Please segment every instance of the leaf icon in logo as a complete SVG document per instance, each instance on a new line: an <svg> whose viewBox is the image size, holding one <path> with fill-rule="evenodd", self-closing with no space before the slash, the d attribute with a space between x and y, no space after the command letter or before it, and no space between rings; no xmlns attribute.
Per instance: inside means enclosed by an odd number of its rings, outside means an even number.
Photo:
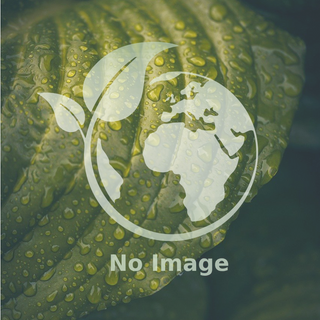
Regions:
<svg viewBox="0 0 320 320"><path fill-rule="evenodd" d="M83 91L84 100L89 110L94 111L99 119L106 121L114 121L121 120L132 114L140 102L144 86L145 70L149 62L155 55L164 50L176 46L175 44L156 42L145 42L125 46L110 53L102 59L91 69L84 82Z"/></svg>
<svg viewBox="0 0 320 320"><path fill-rule="evenodd" d="M43 97L50 105L54 111L57 123L64 131L70 132L74 132L80 129L80 125L83 125L85 120L85 114L82 108L78 103L71 99L65 96L59 94L53 93L39 93L39 95Z"/></svg>

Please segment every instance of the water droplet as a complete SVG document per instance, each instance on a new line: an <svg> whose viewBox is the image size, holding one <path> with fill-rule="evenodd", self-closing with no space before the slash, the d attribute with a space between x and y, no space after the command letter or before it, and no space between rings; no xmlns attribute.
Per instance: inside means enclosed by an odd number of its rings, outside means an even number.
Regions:
<svg viewBox="0 0 320 320"><path fill-rule="evenodd" d="M197 38L198 34L194 31L193 30L189 30L185 32L184 35L185 38L192 38L190 39L194 38Z"/></svg>
<svg viewBox="0 0 320 320"><path fill-rule="evenodd" d="M47 281L52 278L53 275L55 274L56 270L55 268L50 268L49 270L44 273L40 279L42 281Z"/></svg>
<svg viewBox="0 0 320 320"><path fill-rule="evenodd" d="M212 19L218 22L222 21L224 19L228 12L226 7L225 6L220 4L215 4L217 5L213 5L210 10L210 15Z"/></svg>
<svg viewBox="0 0 320 320"><path fill-rule="evenodd" d="M169 257L173 257L175 255L176 251L176 247L173 243L169 242L165 243L164 243L161 248L160 251L164 256Z"/></svg>
<svg viewBox="0 0 320 320"><path fill-rule="evenodd" d="M223 38L223 40L228 41L232 40L233 38L233 36L229 35L224 35Z"/></svg>
<svg viewBox="0 0 320 320"><path fill-rule="evenodd" d="M169 210L170 210L171 213L178 213L185 209L185 207L183 203L183 198L184 200L183 194L180 193L178 196L177 194L171 205Z"/></svg>
<svg viewBox="0 0 320 320"><path fill-rule="evenodd" d="M271 89L267 89L265 92L265 98L269 99L267 100L272 100L273 96L273 91Z"/></svg>
<svg viewBox="0 0 320 320"><path fill-rule="evenodd" d="M210 233L208 233L208 234L201 236L200 241L200 246L203 248L208 248L212 246L212 237Z"/></svg>
<svg viewBox="0 0 320 320"><path fill-rule="evenodd" d="M67 76L71 78L75 76L76 72L75 70L70 70L67 75Z"/></svg>
<svg viewBox="0 0 320 320"><path fill-rule="evenodd" d="M150 199L150 194L147 194L143 195L141 199L143 203L144 202L148 202Z"/></svg>
<svg viewBox="0 0 320 320"><path fill-rule="evenodd" d="M16 291L16 289L13 283L14 282L10 282L9 284L9 288L12 293L15 293Z"/></svg>
<svg viewBox="0 0 320 320"><path fill-rule="evenodd" d="M43 78L41 81L41 83L45 84L49 81L48 78Z"/></svg>
<svg viewBox="0 0 320 320"><path fill-rule="evenodd" d="M137 271L135 275L134 274L134 278L138 280L142 280L145 279L146 275L145 271L142 269L138 271Z"/></svg>
<svg viewBox="0 0 320 320"><path fill-rule="evenodd" d="M88 244L84 243L81 239L77 242L77 246L81 249L80 250L81 255L85 255L89 253L91 249L91 248L90 244Z"/></svg>
<svg viewBox="0 0 320 320"><path fill-rule="evenodd" d="M84 268L82 263L80 261L78 264L77 262L74 266L74 270L77 272L81 272Z"/></svg>
<svg viewBox="0 0 320 320"><path fill-rule="evenodd" d="M142 25L139 23L135 25L135 29L136 31L141 32L143 29Z"/></svg>
<svg viewBox="0 0 320 320"><path fill-rule="evenodd" d="M172 233L172 228L169 226L164 226L162 227L164 232L164 233L168 234Z"/></svg>
<svg viewBox="0 0 320 320"><path fill-rule="evenodd" d="M74 294L73 293L70 293L66 294L64 301L65 299L66 302L70 302L73 301L74 297Z"/></svg>
<svg viewBox="0 0 320 320"><path fill-rule="evenodd" d="M244 31L242 27L238 25L237 25L233 27L233 31L236 33L242 33Z"/></svg>
<svg viewBox="0 0 320 320"><path fill-rule="evenodd" d="M79 47L81 51L85 51L84 52L88 50L88 47L84 46L81 46Z"/></svg>
<svg viewBox="0 0 320 320"><path fill-rule="evenodd" d="M91 66L91 62L89 61L87 61L83 63L82 66L84 69L89 69Z"/></svg>
<svg viewBox="0 0 320 320"><path fill-rule="evenodd" d="M263 161L262 166L262 174L261 185L263 185L269 182L276 174L278 170L282 156L282 155L281 151L277 150L270 155Z"/></svg>
<svg viewBox="0 0 320 320"><path fill-rule="evenodd" d="M124 238L125 234L125 233L124 229L120 226L118 226L114 232L113 234L116 239L120 240Z"/></svg>
<svg viewBox="0 0 320 320"><path fill-rule="evenodd" d="M133 290L132 289L128 289L126 292L126 295L131 296L133 294Z"/></svg>
<svg viewBox="0 0 320 320"><path fill-rule="evenodd" d="M73 218L75 215L74 211L70 208L66 208L63 213L63 217L66 219L68 219L68 220Z"/></svg>
<svg viewBox="0 0 320 320"><path fill-rule="evenodd" d="M34 256L34 252L31 250L29 250L25 252L25 256L29 258L32 258Z"/></svg>
<svg viewBox="0 0 320 320"><path fill-rule="evenodd" d="M44 319L44 315L42 313L38 313L37 315L37 319L39 320L43 320Z"/></svg>
<svg viewBox="0 0 320 320"><path fill-rule="evenodd" d="M149 285L151 289L155 291L156 290L158 289L160 282L160 280L156 278L155 278L151 280L150 279L150 283Z"/></svg>
<svg viewBox="0 0 320 320"><path fill-rule="evenodd" d="M22 186L25 182L27 179L27 171L28 173L27 169L23 169L23 170L13 190L14 193L20 190ZM7 147L4 147L4 151L5 151L9 152L5 149ZM10 150L8 151L12 150L10 149L12 148L8 147Z"/></svg>
<svg viewBox="0 0 320 320"><path fill-rule="evenodd" d="M51 251L54 252L58 252L60 248L60 246L58 245L52 245L51 247Z"/></svg>
<svg viewBox="0 0 320 320"><path fill-rule="evenodd" d="M117 267L116 270L112 271L111 272L110 266L107 266L107 273L105 277L105 280L107 284L113 286L117 284L119 280L119 271Z"/></svg>
<svg viewBox="0 0 320 320"><path fill-rule="evenodd" d="M71 237L68 237L67 242L70 246L71 245L75 242L75 238Z"/></svg>
<svg viewBox="0 0 320 320"><path fill-rule="evenodd" d="M201 57L195 56L197 57L192 57L188 59L189 62L196 66L199 66L200 67L205 65L206 63L206 61Z"/></svg>
<svg viewBox="0 0 320 320"><path fill-rule="evenodd" d="M58 290L56 290L54 291L46 297L47 302L49 302L49 303L53 301L55 298L58 292Z"/></svg>
<svg viewBox="0 0 320 320"><path fill-rule="evenodd" d="M140 176L140 175L139 171L135 171L133 174L133 175L135 178L139 178Z"/></svg>
<svg viewBox="0 0 320 320"><path fill-rule="evenodd" d="M207 73L207 77L208 77L214 80L217 78L218 74L218 72L216 68L212 67L210 67Z"/></svg>
<svg viewBox="0 0 320 320"><path fill-rule="evenodd" d="M50 307L50 311L53 312L57 311L58 308L57 305L53 305L51 306Z"/></svg>
<svg viewBox="0 0 320 320"><path fill-rule="evenodd" d="M101 257L103 256L103 251L102 253L101 249L97 248L95 254L96 256Z"/></svg>
<svg viewBox="0 0 320 320"><path fill-rule="evenodd" d="M131 298L129 296L125 296L122 300L123 303L127 303L131 302Z"/></svg>
<svg viewBox="0 0 320 320"><path fill-rule="evenodd" d="M40 226L44 226L47 225L50 221L49 217L50 216L46 215L39 221L38 225Z"/></svg>
<svg viewBox="0 0 320 320"><path fill-rule="evenodd" d="M166 275L161 278L161 283L164 287L166 285L170 282L170 277Z"/></svg>
<svg viewBox="0 0 320 320"><path fill-rule="evenodd" d="M99 138L103 140L107 141L108 139L107 135L103 132L100 132L99 134Z"/></svg>
<svg viewBox="0 0 320 320"><path fill-rule="evenodd" d="M253 99L256 95L257 91L256 83L255 82L252 78L248 77L247 80L248 92L247 96L249 99Z"/></svg>
<svg viewBox="0 0 320 320"><path fill-rule="evenodd" d="M78 146L80 142L79 143L79 139L76 138L71 141L73 145Z"/></svg>
<svg viewBox="0 0 320 320"><path fill-rule="evenodd" d="M26 194L28 195L22 196L20 200L21 204L26 205L29 203L30 199L30 193Z"/></svg>
<svg viewBox="0 0 320 320"><path fill-rule="evenodd" d="M47 261L47 265L48 267L52 267L54 264L53 260L49 259ZM72 252L71 250L70 252Z"/></svg>
<svg viewBox="0 0 320 320"><path fill-rule="evenodd" d="M128 191L128 195L131 196L136 196L137 194L137 189L135 188L130 189Z"/></svg>
<svg viewBox="0 0 320 320"><path fill-rule="evenodd" d="M293 97L297 96L301 93L303 86L303 81L301 77L300 76L289 71L287 71L284 75L284 81L282 85L279 87L282 87L286 95L290 96L288 97Z"/></svg>
<svg viewBox="0 0 320 320"><path fill-rule="evenodd" d="M161 92L163 89L163 85L157 85L154 89L150 90L147 94L147 97L151 100L155 102L159 101Z"/></svg>
<svg viewBox="0 0 320 320"><path fill-rule="evenodd" d="M22 273L24 277L28 277L29 275L29 273L25 268Z"/></svg>
<svg viewBox="0 0 320 320"><path fill-rule="evenodd" d="M253 62L253 60L250 54L245 51L246 50L241 50L241 52L238 57L241 59L239 60L241 60L248 65L251 66Z"/></svg>
<svg viewBox="0 0 320 320"><path fill-rule="evenodd" d="M21 312L16 310L17 309L13 309L12 312L13 319L17 320L21 318ZM6 319L6 316L5 317Z"/></svg>
<svg viewBox="0 0 320 320"><path fill-rule="evenodd" d="M97 267L93 264L95 263L89 262L86 266L86 271L89 275L93 275L96 274L97 271Z"/></svg>
<svg viewBox="0 0 320 320"><path fill-rule="evenodd" d="M119 131L121 129L122 125L120 121L115 121L113 122L109 122L108 124L111 129L115 131Z"/></svg>
<svg viewBox="0 0 320 320"><path fill-rule="evenodd" d="M88 299L90 303L95 304L99 303L99 302L101 299L101 290L99 286L93 285L90 290L90 291L87 296Z"/></svg>
<svg viewBox="0 0 320 320"><path fill-rule="evenodd" d="M176 22L175 27L177 30L184 30L185 28L185 23L184 22L180 20L181 21Z"/></svg>
<svg viewBox="0 0 320 320"><path fill-rule="evenodd" d="M267 84L271 82L272 78L270 74L262 67L261 68L261 74L263 77L264 82Z"/></svg>
<svg viewBox="0 0 320 320"><path fill-rule="evenodd" d="M54 190L55 190L53 186L49 186L51 187L45 187L45 190L44 195L42 199L41 207L44 208L50 206L54 198Z"/></svg>
<svg viewBox="0 0 320 320"><path fill-rule="evenodd" d="M95 208L99 206L98 202L94 199L90 197L89 202L91 207L92 206L94 208Z"/></svg>
<svg viewBox="0 0 320 320"><path fill-rule="evenodd" d="M157 206L156 204L152 206L147 214L147 219L150 220L155 220L157 215Z"/></svg>
<svg viewBox="0 0 320 320"><path fill-rule="evenodd" d="M155 58L155 65L158 66L163 66L165 62L164 58L161 56L159 56Z"/></svg>
<svg viewBox="0 0 320 320"><path fill-rule="evenodd" d="M37 291L37 289L36 282L26 282L28 283L24 283L23 288L23 292L25 296L30 297L35 295Z"/></svg>
<svg viewBox="0 0 320 320"><path fill-rule="evenodd" d="M101 233L97 234L95 237L95 241L99 242L103 241L104 237L105 236Z"/></svg>

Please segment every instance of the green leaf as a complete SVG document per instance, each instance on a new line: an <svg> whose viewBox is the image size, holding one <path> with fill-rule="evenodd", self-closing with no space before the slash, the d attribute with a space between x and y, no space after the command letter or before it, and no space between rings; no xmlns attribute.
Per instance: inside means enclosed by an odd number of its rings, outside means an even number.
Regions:
<svg viewBox="0 0 320 320"><path fill-rule="evenodd" d="M132 299L145 297L165 287L180 271L153 271L152 256L178 258L197 258L223 240L230 222L199 238L175 243L155 241L134 235L122 228L101 209L89 187L83 164L83 146L79 132L65 133L60 129L49 105L38 98L38 92L52 92L66 96L83 106L86 119L84 131L92 116L91 111L84 106L83 86L90 69L102 58L117 49L136 42L168 42L178 45L156 55L147 65L144 89L139 107L132 115L120 121L97 121L94 125L92 140L93 169L97 175L96 154L99 141L112 166L124 181L119 198L113 206L133 223L156 232L182 233L195 230L212 223L225 216L244 194L252 173L255 157L253 137L248 135L239 153L239 165L225 185L226 199L220 203L207 219L200 222L191 222L183 205L184 191L178 176L172 173L155 174L146 167L142 155L146 139L161 125L158 114L172 111L168 98L178 95L194 78L182 73L178 78L156 84L152 83L160 74L185 71L207 76L223 85L241 101L254 123L259 139L258 170L249 200L276 174L287 142L292 120L304 81L303 68L304 44L235 1L200 0L178 1L98 1L77 4L50 17L36 12L41 21L30 21L31 27L7 33L2 49L4 53L5 83L3 87L2 128L2 190L3 202L2 229L3 319L13 319L19 316L21 320L43 317L50 320L75 318L128 300L128 290L132 290ZM143 268L140 272L115 272L110 270L110 254L123 255L142 258ZM174 120L182 122L189 129L208 129L202 121L182 116Z"/></svg>

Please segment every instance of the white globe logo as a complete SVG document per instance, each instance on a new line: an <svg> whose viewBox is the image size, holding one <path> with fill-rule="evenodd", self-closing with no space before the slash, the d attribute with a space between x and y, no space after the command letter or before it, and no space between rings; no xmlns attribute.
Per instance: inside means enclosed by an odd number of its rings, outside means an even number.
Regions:
<svg viewBox="0 0 320 320"><path fill-rule="evenodd" d="M219 203L225 199L225 184L237 167L239 160L237 153L245 143L244 133L253 132L257 156L258 150L257 138L253 124L246 110L238 99L223 86L211 79L200 75L183 72L167 72L149 82L151 86L175 79L184 74L192 76L192 80L180 92L181 100L173 95L167 99L172 111L160 114L161 125L146 138L143 150L143 156L146 166L154 172L165 173L171 171L180 177L180 184L185 190L183 204L191 221L195 222L203 220L211 214ZM254 169L246 190L234 207L221 218L210 225L189 232L169 234L152 231L139 226L128 220L114 207L104 194L105 191L113 202L120 198L123 178L112 166L102 147L100 137L97 142L97 163L101 184L97 181L92 165L92 134L95 123L98 119L106 121L119 121L124 119L135 111L140 102L144 87L145 69L152 58L161 51L176 46L168 43L140 43L126 46L114 51L98 62L92 69L84 82L83 93L86 105L93 115L85 136L80 127L84 122L84 112L81 106L74 101L58 94L48 93L40 93L42 97L48 101L54 110L57 122L62 129L71 132L80 130L84 140L84 163L89 184L100 206L118 223L128 230L140 236L162 241L176 241L187 240L201 236L218 228L233 216L245 200L252 186L256 172L258 157L256 156ZM179 121L179 114L204 124L205 128L187 128L184 122ZM116 104L112 99L116 92L118 97Z"/></svg>

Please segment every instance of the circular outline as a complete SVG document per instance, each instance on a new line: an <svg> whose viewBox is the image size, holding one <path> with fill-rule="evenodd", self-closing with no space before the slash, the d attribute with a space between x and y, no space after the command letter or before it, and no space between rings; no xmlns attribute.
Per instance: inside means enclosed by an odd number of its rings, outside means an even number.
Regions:
<svg viewBox="0 0 320 320"><path fill-rule="evenodd" d="M254 125L251 120L254 136L256 153L255 165L251 179L245 192L237 203L226 215L209 225L198 230L177 234L166 234L148 230L136 225L122 216L111 204L106 198L101 190L99 185L95 178L95 175L92 167L91 150L91 139L94 125L98 117L94 114L89 126L85 140L84 160L86 173L89 184L100 206L106 211L108 215L123 227L133 233L143 237L160 241L182 241L194 239L210 232L218 228L233 216L244 202L250 191L254 181L258 164L258 140ZM214 80L201 75L185 72L181 72L180 74L196 75L210 81L214 81ZM233 93L219 83L215 81L215 82L229 91L232 95ZM238 101L244 107L237 97L233 95Z"/></svg>

